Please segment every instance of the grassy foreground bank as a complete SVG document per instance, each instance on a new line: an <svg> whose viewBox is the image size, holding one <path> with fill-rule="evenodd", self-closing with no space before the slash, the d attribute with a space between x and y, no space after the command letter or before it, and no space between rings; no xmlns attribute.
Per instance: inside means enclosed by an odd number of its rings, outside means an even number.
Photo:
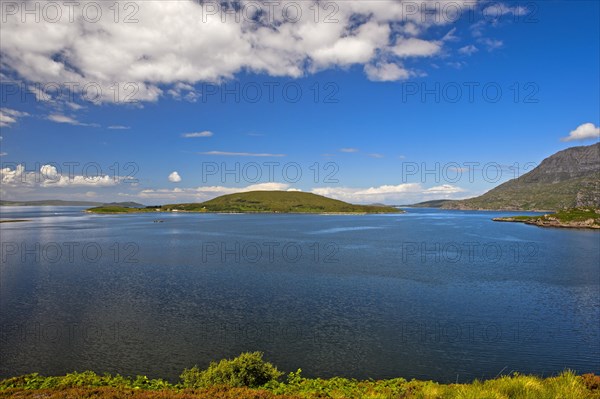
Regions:
<svg viewBox="0 0 600 399"><path fill-rule="evenodd" d="M346 378L312 379L302 377L301 369L286 376L270 363L263 361L261 352L245 353L234 359L212 363L205 371L195 367L183 371L179 382L175 384L159 379L149 379L143 376L134 378L106 375L101 376L92 372L74 373L56 377L46 377L34 374L11 378L0 381L0 398L26 398L65 399L94 398L102 399L117 398L148 399L259 399L358 398L362 399L427 398L503 399L508 398L528 399L549 398L563 399L600 398L600 377L590 374L579 376L568 370L557 376L544 378L515 374L485 381L476 380L468 384L441 384L430 381L408 381L402 378L360 381Z"/></svg>

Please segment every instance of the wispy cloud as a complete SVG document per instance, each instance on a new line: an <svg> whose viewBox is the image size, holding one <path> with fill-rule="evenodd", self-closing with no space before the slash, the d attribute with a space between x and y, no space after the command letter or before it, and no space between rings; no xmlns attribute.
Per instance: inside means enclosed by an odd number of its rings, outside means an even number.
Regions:
<svg viewBox="0 0 600 399"><path fill-rule="evenodd" d="M186 133L182 134L182 137L187 138L200 138L211 137L215 134L213 132L206 130L205 131Z"/></svg>
<svg viewBox="0 0 600 399"><path fill-rule="evenodd" d="M85 107L81 105L74 102L66 102L66 105L70 108L76 111L84 108Z"/></svg>
<svg viewBox="0 0 600 399"><path fill-rule="evenodd" d="M192 103L195 103L200 95L200 94L196 92L195 88L191 85L181 82L177 82L167 93L177 100L185 100Z"/></svg>
<svg viewBox="0 0 600 399"><path fill-rule="evenodd" d="M487 50L490 51L490 52L500 48L504 45L503 41L495 39L486 38L485 38L478 39L478 42L486 46Z"/></svg>
<svg viewBox="0 0 600 399"><path fill-rule="evenodd" d="M446 62L446 66L447 65L455 69L461 70L465 65L466 67L467 63L459 61L449 61L451 62Z"/></svg>
<svg viewBox="0 0 600 399"><path fill-rule="evenodd" d="M537 21L533 15L535 13L535 9L530 9L524 6L519 6L511 7L499 2L492 2L490 6L486 6L482 9L482 13L485 17L472 24L470 28L473 36L476 37L482 37L484 29L488 27L497 27L504 23L508 23L519 20L517 17L522 17L529 14L528 21L531 22ZM508 17L507 15L511 15L515 18Z"/></svg>
<svg viewBox="0 0 600 399"><path fill-rule="evenodd" d="M444 185L436 186L432 187L425 190L423 193L427 195L446 195L460 193L464 192L465 190L459 187L448 184L442 184Z"/></svg>
<svg viewBox="0 0 600 399"><path fill-rule="evenodd" d="M338 151L345 153L356 153L360 151L356 148L346 147L347 148L342 148Z"/></svg>
<svg viewBox="0 0 600 399"><path fill-rule="evenodd" d="M505 15L511 14L515 16L521 16L526 15L529 11L528 7L518 5L513 7L508 6L505 4L498 2L496 2L491 5L484 8L482 12L488 19L494 18L497 19Z"/></svg>
<svg viewBox="0 0 600 399"><path fill-rule="evenodd" d="M382 154L376 153L375 153L368 154L369 157L379 159L384 158L384 155Z"/></svg>
<svg viewBox="0 0 600 399"><path fill-rule="evenodd" d="M471 44L460 48L458 51L461 54L467 55L471 55L479 51L479 49L474 45Z"/></svg>
<svg viewBox="0 0 600 399"><path fill-rule="evenodd" d="M234 156L255 157L284 157L287 155L285 154L263 153L238 152L218 151L210 151L206 152L201 152L198 154L205 155L228 156Z"/></svg>
<svg viewBox="0 0 600 399"><path fill-rule="evenodd" d="M19 118L24 117L30 115L28 113L8 108L0 108L0 127L8 127L13 124L17 122Z"/></svg>
<svg viewBox="0 0 600 399"><path fill-rule="evenodd" d="M109 128L107 129L116 130L127 130L131 128L132 127L120 125L112 125L107 127Z"/></svg>
<svg viewBox="0 0 600 399"><path fill-rule="evenodd" d="M52 114L47 117L48 120L58 123L64 123L74 125L78 125L81 123L74 119L74 118L63 115L56 114Z"/></svg>
<svg viewBox="0 0 600 399"><path fill-rule="evenodd" d="M47 117L48 121L49 120L56 123L70 124L71 125L77 126L98 127L99 125L94 123L90 124L81 122L76 119L72 117L61 114L52 114Z"/></svg>

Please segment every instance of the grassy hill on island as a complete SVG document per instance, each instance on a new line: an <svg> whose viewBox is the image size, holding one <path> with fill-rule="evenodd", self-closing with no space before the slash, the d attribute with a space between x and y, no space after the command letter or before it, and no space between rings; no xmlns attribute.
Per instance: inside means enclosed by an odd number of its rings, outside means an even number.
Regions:
<svg viewBox="0 0 600 399"><path fill-rule="evenodd" d="M170 204L157 207L148 207L139 209L115 206L104 206L87 209L92 213L131 213L161 211L166 212L212 212L235 213L401 213L402 211L394 207L370 205L356 205L310 193L294 191L252 191L232 194L221 196L205 202L197 203Z"/></svg>

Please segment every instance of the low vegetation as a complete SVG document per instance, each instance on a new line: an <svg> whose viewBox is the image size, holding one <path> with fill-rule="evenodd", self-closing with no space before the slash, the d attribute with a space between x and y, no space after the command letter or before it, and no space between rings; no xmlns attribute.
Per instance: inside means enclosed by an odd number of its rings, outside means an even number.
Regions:
<svg viewBox="0 0 600 399"><path fill-rule="evenodd" d="M89 371L54 377L45 377L35 374L11 378L0 381L0 398L48 399L93 398L101 399L118 398L149 399L291 399L336 398L379 399L398 398L413 399L444 398L536 399L540 398L575 399L600 399L600 377L590 374L580 376L570 371L566 371L557 376L543 378L515 373L485 381L476 380L467 384L441 384L430 381L406 380L402 378L360 381L346 378L314 379L302 377L301 370L289 373L286 377L273 365L263 360L262 352L242 353L238 358L212 363L205 371L195 367L184 370L176 384L159 379L149 379L143 375L135 378L106 375L101 376Z"/></svg>
<svg viewBox="0 0 600 399"><path fill-rule="evenodd" d="M591 208L574 208L561 210L555 213L538 216L519 216L494 218L493 221L506 222L517 222L536 225L544 227L582 228L595 229L600 229L600 210Z"/></svg>
<svg viewBox="0 0 600 399"><path fill-rule="evenodd" d="M157 207L133 208L110 206L95 207L87 210L92 213L134 213L155 211L168 212L207 212L230 213L338 213L401 213L402 211L394 207L374 205L355 205L310 193L300 192L272 191L255 191L226 195L201 203L170 204Z"/></svg>
<svg viewBox="0 0 600 399"><path fill-rule="evenodd" d="M133 213L139 213L155 211L155 208L138 208L118 206L98 206L100 207L95 207L87 209L86 212L92 213L103 214L112 214Z"/></svg>

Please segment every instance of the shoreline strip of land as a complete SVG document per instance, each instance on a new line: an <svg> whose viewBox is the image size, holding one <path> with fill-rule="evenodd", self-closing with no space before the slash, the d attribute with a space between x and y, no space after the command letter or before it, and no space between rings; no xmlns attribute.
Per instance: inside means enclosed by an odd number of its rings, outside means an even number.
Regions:
<svg viewBox="0 0 600 399"><path fill-rule="evenodd" d="M576 208L561 210L555 213L533 216L521 216L499 217L491 219L496 222L506 222L521 223L543 227L565 228L576 229L600 229L600 210L588 208Z"/></svg>

